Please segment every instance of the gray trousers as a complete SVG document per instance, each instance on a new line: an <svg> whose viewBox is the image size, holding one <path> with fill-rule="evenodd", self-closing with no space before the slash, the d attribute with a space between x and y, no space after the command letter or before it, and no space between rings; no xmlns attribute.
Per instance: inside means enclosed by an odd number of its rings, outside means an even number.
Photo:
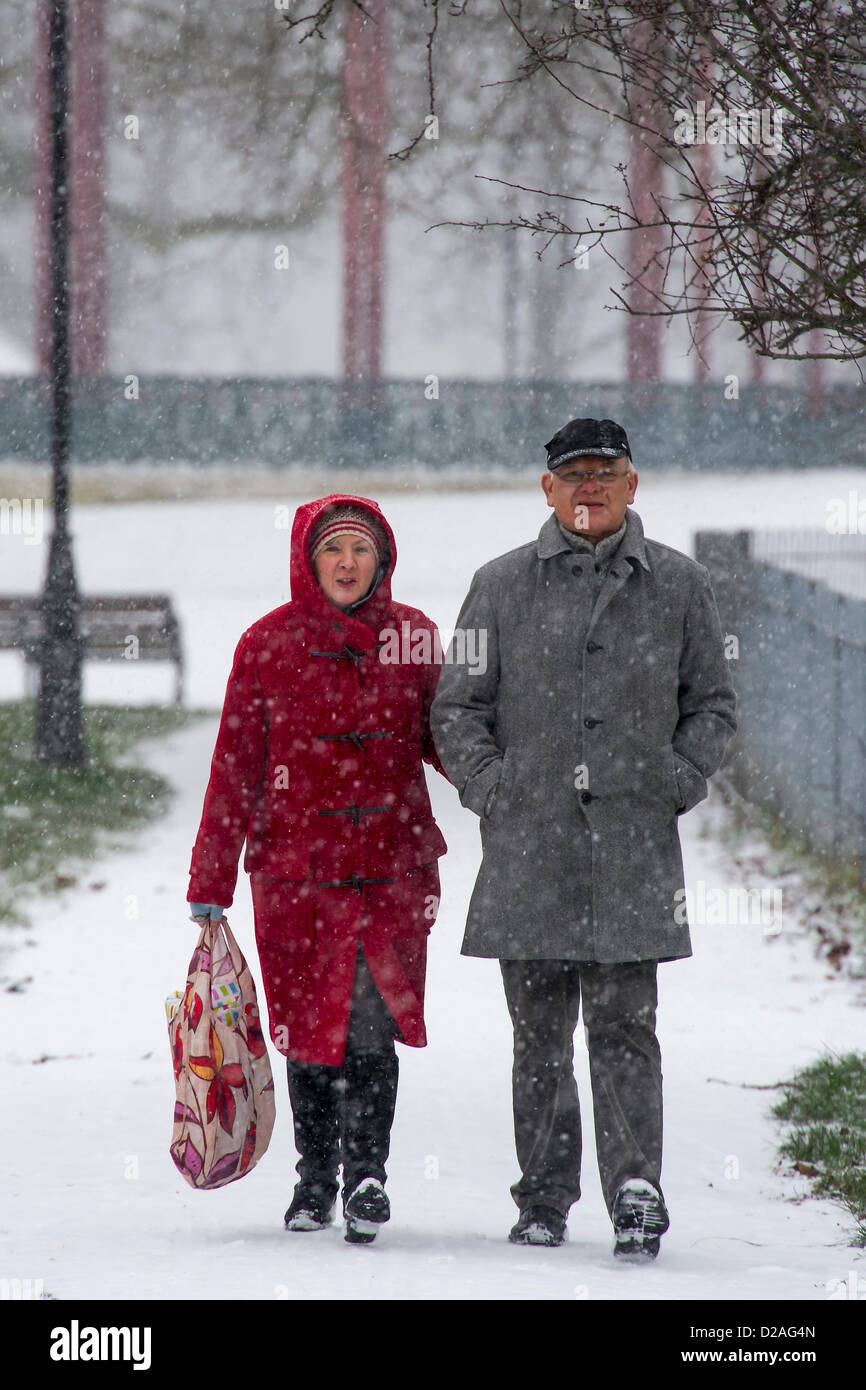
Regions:
<svg viewBox="0 0 866 1390"><path fill-rule="evenodd" d="M548 1205L565 1215L579 1198L582 1143L580 1108L573 1064L573 1038L581 1005L589 1055L598 1163L605 1202L610 1213L618 1187L629 1178L645 1178L661 1192L662 1120L662 1079L660 1049L655 1033L657 990L655 961L610 965L562 960L501 960L506 999L514 1028L513 1101L516 1150L522 1177L510 1190L520 1210L535 1205Z"/></svg>

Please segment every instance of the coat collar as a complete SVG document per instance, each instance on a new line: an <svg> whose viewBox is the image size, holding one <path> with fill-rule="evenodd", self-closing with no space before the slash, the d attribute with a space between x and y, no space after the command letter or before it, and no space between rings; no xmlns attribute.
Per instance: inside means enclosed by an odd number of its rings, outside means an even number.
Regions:
<svg viewBox="0 0 866 1390"><path fill-rule="evenodd" d="M614 567L620 559L633 559L649 572L650 564L647 556L642 523L638 513L627 507L625 534L612 559L611 563ZM539 533L537 551L539 559L547 559L561 553L571 553L570 547L562 535L555 515L551 515L544 523Z"/></svg>

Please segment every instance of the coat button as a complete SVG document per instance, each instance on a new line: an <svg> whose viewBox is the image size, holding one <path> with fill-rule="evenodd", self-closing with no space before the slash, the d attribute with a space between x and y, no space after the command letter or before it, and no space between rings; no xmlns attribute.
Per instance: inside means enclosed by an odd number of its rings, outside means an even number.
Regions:
<svg viewBox="0 0 866 1390"><path fill-rule="evenodd" d="M585 727L589 729L593 729L597 725L603 721L589 717L584 720Z"/></svg>
<svg viewBox="0 0 866 1390"><path fill-rule="evenodd" d="M594 799L593 794L585 790L581 792L580 799L583 804L587 804Z"/></svg>
<svg viewBox="0 0 866 1390"><path fill-rule="evenodd" d="M588 653L594 653L603 649L601 645L593 641L587 643L586 649Z"/></svg>
<svg viewBox="0 0 866 1390"><path fill-rule="evenodd" d="M572 572L574 575L578 575L582 574L582 566L578 564L574 564L572 567Z"/></svg>

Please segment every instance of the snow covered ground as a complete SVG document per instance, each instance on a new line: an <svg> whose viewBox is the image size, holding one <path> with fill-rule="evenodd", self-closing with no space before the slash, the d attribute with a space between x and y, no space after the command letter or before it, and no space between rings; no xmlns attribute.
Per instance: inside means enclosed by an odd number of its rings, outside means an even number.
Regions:
<svg viewBox="0 0 866 1390"><path fill-rule="evenodd" d="M832 1203L801 1200L809 1184L774 1173L776 1130L767 1113L779 1092L765 1089L821 1055L864 1047L864 1011L857 985L830 974L792 913L781 930L693 923L694 959L661 968L659 1025L666 1090L665 1190L673 1221L655 1267L616 1266L594 1161L587 1059L579 1028L577 1068L585 1118L584 1196L571 1213L569 1244L558 1250L514 1248L504 1239L516 1212L508 1188L516 1176L510 1109L510 1032L498 967L459 956L464 916L481 851L476 822L443 779L429 774L435 813L450 846L442 867L443 903L430 945L428 1049L400 1049L401 1080L390 1167L391 1222L372 1247L348 1248L338 1226L318 1235L287 1235L281 1223L294 1180L294 1154L284 1072L273 1050L279 1117L269 1153L248 1177L217 1193L195 1193L177 1175L168 1154L174 1093L163 997L183 984L196 932L185 913L187 870L216 729L216 715L147 748L147 761L174 782L178 794L170 812L128 848L89 866L76 885L32 914L33 927L8 933L14 949L0 959L5 1002L1 1094L8 1136L0 1162L5 1200L0 1226L0 1276L39 1281L56 1299L491 1300L828 1301L845 1287L866 1293L866 1258L848 1245L851 1223ZM288 597L288 537L273 501L79 507L73 525L81 589L165 590L174 595L184 628L190 703L218 710L234 645L244 626ZM401 547L393 591L449 628L476 565L534 535L547 515L541 492L490 489L489 493L378 494ZM798 524L861 479L843 472L641 478L636 504L648 534L688 551L697 528ZM682 822L687 884L722 890L743 887L742 872L718 840L719 802L712 797ZM88 669L87 698L169 698L171 673L117 667ZM0 592L35 590L41 581L46 547L5 535L0 550ZM242 875L230 922L257 972L248 886ZM23 689L18 661L9 657L0 668L0 695L14 699Z"/></svg>

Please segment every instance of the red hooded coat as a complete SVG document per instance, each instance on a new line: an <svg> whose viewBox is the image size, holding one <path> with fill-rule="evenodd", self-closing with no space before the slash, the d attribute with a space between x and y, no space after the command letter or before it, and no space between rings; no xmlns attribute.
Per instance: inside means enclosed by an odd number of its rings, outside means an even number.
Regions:
<svg viewBox="0 0 866 1390"><path fill-rule="evenodd" d="M426 1045L423 1011L427 937L439 904L438 858L447 848L431 812L422 761L441 769L429 730L429 714L441 663L438 632L424 613L391 600L390 582L397 556L393 533L375 502L342 493L298 507L292 531L291 600L249 627L238 644L228 684L199 833L192 854L189 901L231 905L241 847L246 839L245 869L251 874L256 936L274 1044L287 1056L305 1062L340 1065L344 1057L357 949L360 941L374 979L408 1046ZM325 509L348 505L366 508L385 531L391 553L376 593L351 616L340 611L319 588L308 556L311 531ZM399 634L402 661L382 660L398 650L393 633Z"/></svg>

